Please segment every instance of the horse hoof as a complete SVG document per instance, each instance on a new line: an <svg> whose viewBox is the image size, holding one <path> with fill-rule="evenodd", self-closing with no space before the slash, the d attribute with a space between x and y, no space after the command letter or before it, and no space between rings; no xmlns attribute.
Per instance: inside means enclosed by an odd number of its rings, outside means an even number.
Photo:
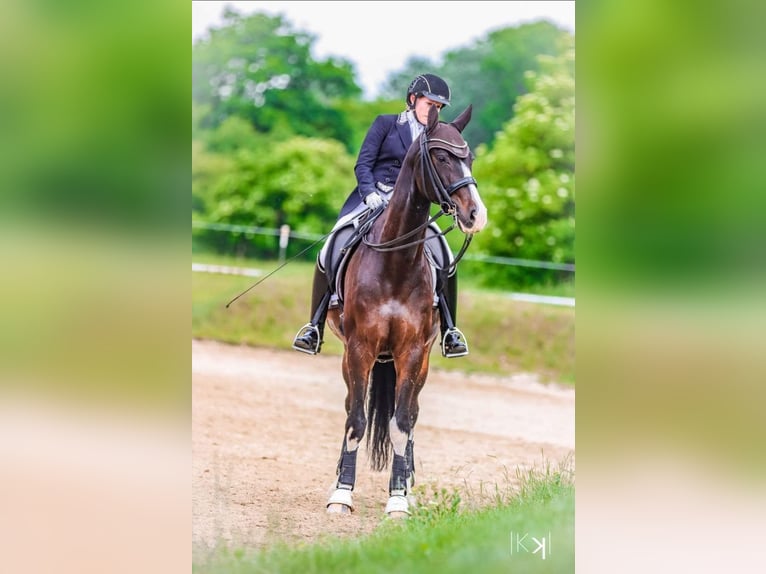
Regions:
<svg viewBox="0 0 766 574"><path fill-rule="evenodd" d="M396 520L403 520L408 518L409 517L409 513L407 512L393 511L388 513L388 517L391 519Z"/></svg>
<svg viewBox="0 0 766 574"><path fill-rule="evenodd" d="M389 497L385 510L387 515L392 518L404 518L410 514L408 501L405 495L393 495Z"/></svg>
<svg viewBox="0 0 766 574"><path fill-rule="evenodd" d="M337 488L332 493L327 503L327 512L337 514L350 514L353 510L352 494L351 490L343 488Z"/></svg>
<svg viewBox="0 0 766 574"><path fill-rule="evenodd" d="M333 504L328 504L327 509L327 514L338 514L349 515L353 512L350 507L344 504L336 503L331 503Z"/></svg>

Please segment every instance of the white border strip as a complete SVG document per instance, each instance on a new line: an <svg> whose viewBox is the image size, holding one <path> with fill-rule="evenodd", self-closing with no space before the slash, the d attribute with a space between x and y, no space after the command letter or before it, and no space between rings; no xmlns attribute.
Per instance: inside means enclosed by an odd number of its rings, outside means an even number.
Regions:
<svg viewBox="0 0 766 574"><path fill-rule="evenodd" d="M514 300L535 303L539 303L563 306L575 307L575 298L539 295L522 293L512 293L508 296Z"/></svg>
<svg viewBox="0 0 766 574"><path fill-rule="evenodd" d="M263 271L257 269L226 266L202 264L203 263L192 263L192 272L198 272L217 273L221 274L250 276L254 277L264 275Z"/></svg>

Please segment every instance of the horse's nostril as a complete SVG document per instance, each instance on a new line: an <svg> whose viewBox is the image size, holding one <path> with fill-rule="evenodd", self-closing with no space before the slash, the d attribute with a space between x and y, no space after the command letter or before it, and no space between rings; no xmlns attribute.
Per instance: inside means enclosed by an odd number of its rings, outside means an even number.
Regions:
<svg viewBox="0 0 766 574"><path fill-rule="evenodd" d="M477 214L477 210L476 209L472 209L469 215L469 219L472 223L476 221Z"/></svg>

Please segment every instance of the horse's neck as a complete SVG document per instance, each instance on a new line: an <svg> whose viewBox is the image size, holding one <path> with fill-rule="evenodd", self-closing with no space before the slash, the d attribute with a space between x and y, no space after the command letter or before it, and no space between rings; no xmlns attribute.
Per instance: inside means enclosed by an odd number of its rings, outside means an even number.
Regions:
<svg viewBox="0 0 766 574"><path fill-rule="evenodd" d="M403 236L422 225L423 229L415 235L408 238L407 243L414 241L423 237L425 233L425 224L428 220L430 208L430 202L426 199L415 189L413 183L413 188L409 189L399 186L394 191L390 202L386 210L386 218L383 225L380 238L381 241L391 241Z"/></svg>

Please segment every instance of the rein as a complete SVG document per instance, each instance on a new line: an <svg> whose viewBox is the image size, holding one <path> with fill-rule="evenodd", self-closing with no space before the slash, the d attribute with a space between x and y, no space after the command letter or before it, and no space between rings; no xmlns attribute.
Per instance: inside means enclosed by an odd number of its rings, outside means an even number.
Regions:
<svg viewBox="0 0 766 574"><path fill-rule="evenodd" d="M472 176L464 177L452 183L449 187L445 188L428 152L428 144L433 141L444 141L427 139L424 134L420 139L421 163L421 169L423 176L423 181L429 181L439 201L440 211L425 222L411 231L392 240L380 243L373 243L367 240L367 233L363 236L362 241L365 245L378 252L390 252L408 248L422 244L429 240L427 236L421 239L404 243L402 242L423 231L443 215L453 215L454 222L445 230L436 235L444 236L457 226L456 204L451 200L451 195L458 189L466 185L477 184L476 180ZM446 268L439 268L442 271L450 271L455 267L466 251L472 239L472 234L465 234L464 242L460 250L451 263ZM457 147L452 142L443 142L453 147ZM435 262L431 260L431 264L438 268Z"/></svg>
<svg viewBox="0 0 766 574"><path fill-rule="evenodd" d="M434 222L446 213L442 210L428 219L425 223L417 227L411 231L401 236L397 237L392 240L380 243L372 243L367 240L366 233L362 240L365 245L376 251L383 252L388 252L400 250L421 244L429 239L427 237L419 240L401 244L401 242L426 229L430 224ZM437 235L442 236L450 231L455 228L455 222L449 227Z"/></svg>

